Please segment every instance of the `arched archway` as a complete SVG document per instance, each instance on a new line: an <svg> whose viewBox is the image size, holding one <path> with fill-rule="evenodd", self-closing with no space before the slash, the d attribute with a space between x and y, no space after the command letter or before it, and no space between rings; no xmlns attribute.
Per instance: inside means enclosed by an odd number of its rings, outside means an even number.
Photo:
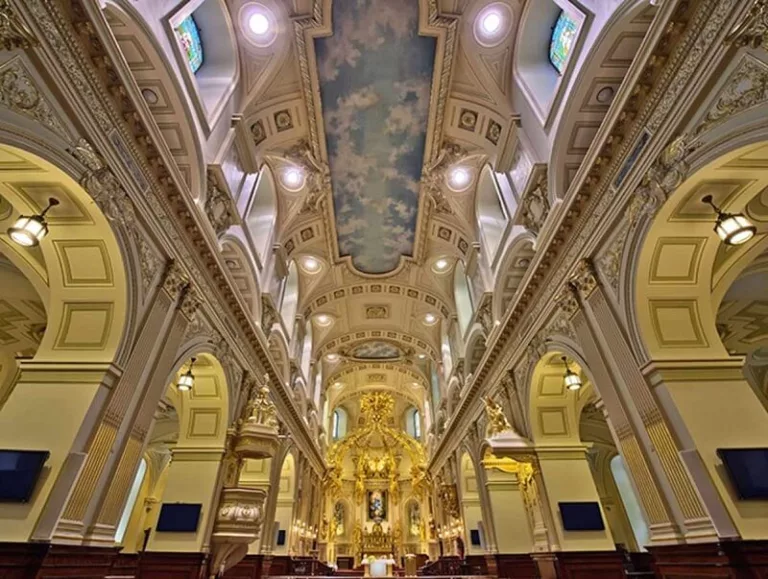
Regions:
<svg viewBox="0 0 768 579"><path fill-rule="evenodd" d="M70 455L87 451L90 437L100 423L107 394L117 381L129 330L128 303L138 297L128 290L140 286L126 265L131 250L121 243L112 225L90 196L68 171L76 166L72 157L59 158L35 141L24 141L16 134L3 134L0 139L32 148L44 158L28 150L5 144L0 145L0 250L9 265L5 270L30 291L24 299L44 324L32 332L30 339L40 340L32 358L8 369L0 413L0 447L11 449L45 449L51 452L46 464L47 476L39 481L33 500L21 507L0 506L0 540L25 541L32 536L41 518L46 515L58 521L67 498L64 494L51 495L56 487L69 488L74 484L76 471L65 468ZM38 247L22 248L4 234L20 215L38 215L52 196L60 202L47 213L49 232ZM32 311L20 311L14 316L28 318L24 323L35 324ZM0 290L0 300L14 288L4 283Z"/></svg>
<svg viewBox="0 0 768 579"><path fill-rule="evenodd" d="M273 553L277 555L288 554L295 539L292 534L292 530L294 519L294 506L296 497L297 471L296 459L293 452L288 452L280 468L279 486L273 531L271 535L274 541Z"/></svg>
<svg viewBox="0 0 768 579"><path fill-rule="evenodd" d="M717 325L720 307L734 282L768 247L768 207L764 195L768 177L763 160L768 158L768 147L761 134L742 130L725 144L715 143L702 148L691 163L698 168L673 191L647 226L629 275L634 287L631 313L636 323L636 340L649 360L646 378L663 405L668 426L679 446L678 452L694 461L695 468L689 467L690 477L710 512L728 514L734 525L718 526L718 534L738 534L745 539L765 538L768 517L747 512L736 491L737 480L728 476L719 453L733 448L764 447L768 434L768 413L744 375L744 358L729 352L722 338L728 336L727 327ZM743 212L758 228L758 234L744 245L728 246L713 232L715 212L701 199L708 193L724 212Z"/></svg>
<svg viewBox="0 0 768 579"><path fill-rule="evenodd" d="M484 553L482 531L484 525L480 493L478 486L479 480L474 460L466 450L462 455L460 461L460 474L461 506L464 525L464 539L466 553L471 555Z"/></svg>

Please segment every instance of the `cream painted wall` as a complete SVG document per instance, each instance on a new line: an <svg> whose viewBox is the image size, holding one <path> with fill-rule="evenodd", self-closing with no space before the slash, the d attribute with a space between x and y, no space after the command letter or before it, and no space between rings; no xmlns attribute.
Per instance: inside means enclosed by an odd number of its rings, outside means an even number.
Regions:
<svg viewBox="0 0 768 579"><path fill-rule="evenodd" d="M152 524L153 531L148 546L149 551L192 552L200 551L204 543L208 522L214 508L212 504L216 496L218 474L222 456L222 451L197 451L189 449L175 449L173 453L162 498L162 503L202 503L202 509L197 533L158 533L154 530L156 519Z"/></svg>
<svg viewBox="0 0 768 579"><path fill-rule="evenodd" d="M486 486L488 490L498 552L503 554L516 553L533 553L533 540L529 520L520 486L516 475L492 469L486 471L487 481Z"/></svg>
<svg viewBox="0 0 768 579"><path fill-rule="evenodd" d="M670 394L730 516L743 539L768 539L768 501L740 501L716 452L717 448L768 447L768 416L746 380L733 379L707 380L697 376L696 379L665 382Z"/></svg>
<svg viewBox="0 0 768 579"><path fill-rule="evenodd" d="M103 373L86 370L65 372L60 365L52 364L30 364L23 370L19 380L3 408L0 423L0 447L8 449L41 450L50 451L50 457L44 467L31 501L26 504L0 503L0 541L26 542L31 538L53 488L71 452L82 448L93 422L98 418L100 407L108 393L108 388L100 385ZM79 467L78 458L73 457L57 493L65 493L73 487ZM49 508L59 503L63 509L65 496L56 496ZM55 521L46 522L41 520L40 525L51 528Z"/></svg>
<svg viewBox="0 0 768 579"><path fill-rule="evenodd" d="M547 449L539 447L537 450L543 478L550 504L556 532L561 548L565 551L588 550L615 550L614 542L604 512L603 516L605 531L564 531L557 502L580 501L593 501L600 504L599 497L586 456L584 447Z"/></svg>

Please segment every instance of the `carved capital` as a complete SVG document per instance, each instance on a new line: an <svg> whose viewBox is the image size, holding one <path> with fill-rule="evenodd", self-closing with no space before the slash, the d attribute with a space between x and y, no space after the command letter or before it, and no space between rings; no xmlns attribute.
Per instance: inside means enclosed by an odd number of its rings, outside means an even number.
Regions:
<svg viewBox="0 0 768 579"><path fill-rule="evenodd" d="M565 315L567 319L571 319L579 311L580 305L576 293L576 288L570 283L566 283L557 296L556 300L560 309Z"/></svg>
<svg viewBox="0 0 768 579"><path fill-rule="evenodd" d="M180 304L180 309L184 316L189 320L193 320L202 303L202 299L198 291L194 286L190 285L185 292Z"/></svg>
<svg viewBox="0 0 768 579"><path fill-rule="evenodd" d="M543 174L532 188L524 194L521 203L520 221L529 231L538 236L550 212L550 205L548 197L548 184L546 174Z"/></svg>
<svg viewBox="0 0 768 579"><path fill-rule="evenodd" d="M265 336L269 340L274 324L278 322L278 314L271 302L272 301L262 296L262 309L261 326Z"/></svg>
<svg viewBox="0 0 768 579"><path fill-rule="evenodd" d="M180 296L182 292L189 284L189 280L185 272L178 263L176 260L169 262L163 282L163 290L169 295L172 300L176 300Z"/></svg>
<svg viewBox="0 0 768 579"><path fill-rule="evenodd" d="M576 270L570 281L573 286L584 299L588 298L598 286L598 280L595 268L591 259L585 258L580 261Z"/></svg>

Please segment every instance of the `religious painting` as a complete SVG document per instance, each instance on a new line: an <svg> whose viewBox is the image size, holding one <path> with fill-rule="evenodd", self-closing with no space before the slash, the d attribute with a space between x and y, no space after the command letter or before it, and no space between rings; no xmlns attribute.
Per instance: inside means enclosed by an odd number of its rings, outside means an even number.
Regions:
<svg viewBox="0 0 768 579"><path fill-rule="evenodd" d="M387 495L386 491L376 490L368 491L368 520L371 520L379 522L383 520L387 519Z"/></svg>
<svg viewBox="0 0 768 579"><path fill-rule="evenodd" d="M552 31L549 53L549 57L550 61L559 74L563 74L566 65L569 57L574 46L578 29L578 24L567 12L561 11Z"/></svg>

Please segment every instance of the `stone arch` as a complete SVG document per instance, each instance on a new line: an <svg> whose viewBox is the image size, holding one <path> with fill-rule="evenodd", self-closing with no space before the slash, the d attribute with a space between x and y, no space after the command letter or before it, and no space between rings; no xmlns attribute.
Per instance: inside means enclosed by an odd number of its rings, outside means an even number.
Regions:
<svg viewBox="0 0 768 579"><path fill-rule="evenodd" d="M175 161L182 179L198 202L203 203L206 191L206 165L201 140L189 119L193 118L193 111L176 74L169 66L167 54L137 9L126 0L108 0L105 9L105 15L122 54L131 56L127 62L137 86Z"/></svg>
<svg viewBox="0 0 768 579"><path fill-rule="evenodd" d="M24 274L40 295L46 311L47 327L37 353L37 359L63 360L70 354L79 361L112 362L117 358L126 328L129 277L121 248L108 220L78 183L62 170L42 158L15 147L0 144L0 193L11 207L2 223L3 232L21 215L38 214L46 205L49 197L55 197L61 202L48 213L50 231L38 248L20 248L4 235L0 239L3 254Z"/></svg>
<svg viewBox="0 0 768 579"><path fill-rule="evenodd" d="M261 293L258 284L256 271L248 257L248 253L240 240L233 236L225 235L221 242L221 255L227 268L234 280L236 288L246 303L248 309L251 313L253 320L261 320Z"/></svg>
<svg viewBox="0 0 768 579"><path fill-rule="evenodd" d="M298 479L298 461L295 448L290 448L279 463L278 493L274 520L275 527L273 536L276 542L280 531L285 531L285 545L275 544L273 552L278 555L288 553L293 539L291 535L294 516L294 508Z"/></svg>
<svg viewBox="0 0 768 579"><path fill-rule="evenodd" d="M521 235L510 244L502 259L495 283L492 308L494 319L502 321L513 300L532 262L535 252L534 245L535 237L529 233Z"/></svg>
<svg viewBox="0 0 768 579"><path fill-rule="evenodd" d="M717 330L717 311L728 289L743 270L768 247L768 205L762 198L762 192L768 185L768 172L758 163L762 155L768 156L768 140L733 149L706 163L681 184L660 208L644 233L634 266L628 274L634 281L634 314L642 344L649 357L656 359L688 359L727 358L728 354ZM758 228L759 234L746 244L728 248L713 232L714 212L700 200L706 194L712 194L715 202L731 213L744 212Z"/></svg>

